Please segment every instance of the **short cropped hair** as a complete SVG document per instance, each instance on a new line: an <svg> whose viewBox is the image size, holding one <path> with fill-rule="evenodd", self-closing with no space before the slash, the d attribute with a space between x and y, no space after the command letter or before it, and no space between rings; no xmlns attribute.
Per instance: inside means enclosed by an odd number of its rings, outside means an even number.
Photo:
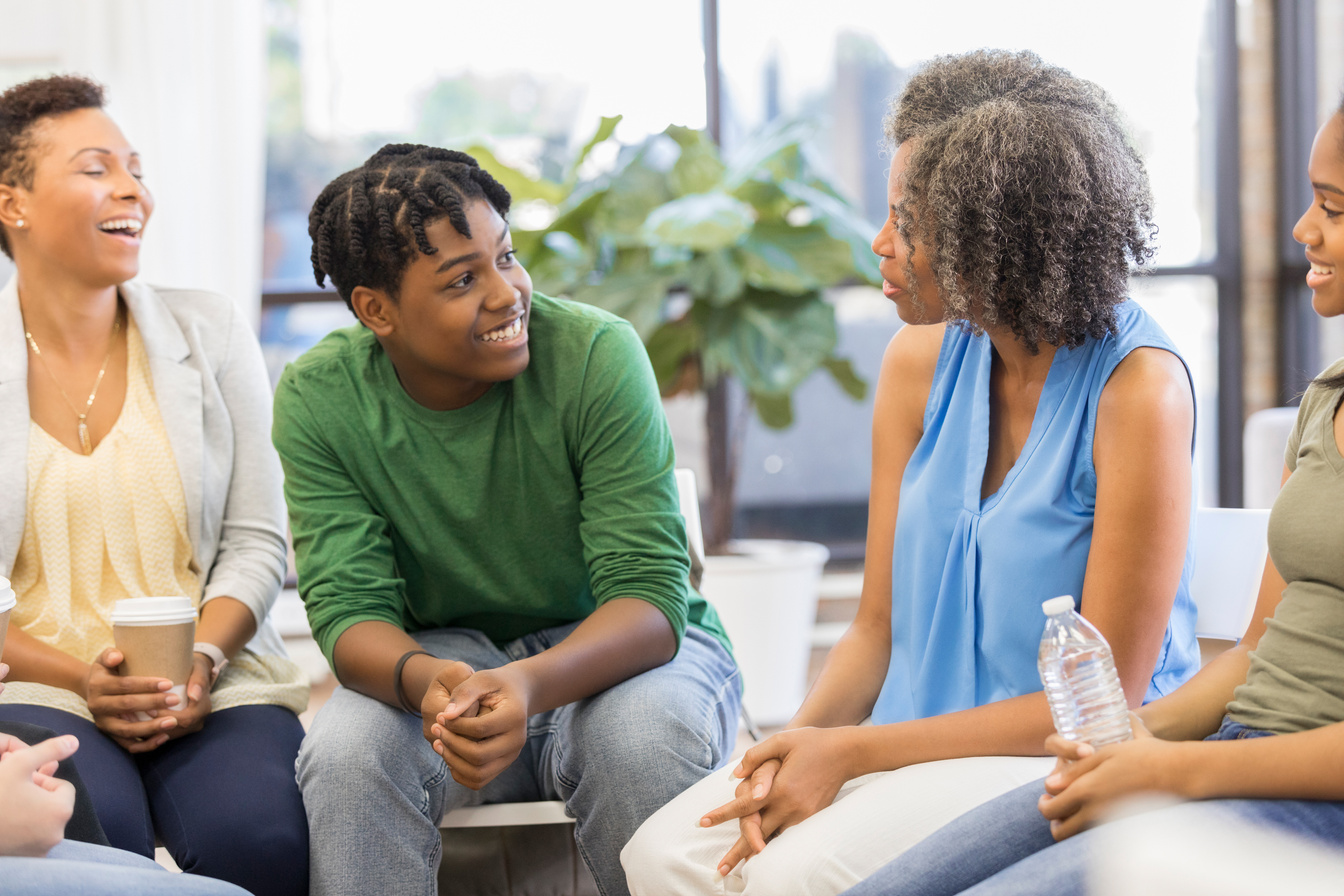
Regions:
<svg viewBox="0 0 1344 896"><path fill-rule="evenodd" d="M35 170L33 126L45 119L85 108L102 109L105 103L104 89L100 84L82 76L72 75L56 75L23 82L0 94L0 183L31 189ZM12 258L6 235L0 228L0 250Z"/></svg>

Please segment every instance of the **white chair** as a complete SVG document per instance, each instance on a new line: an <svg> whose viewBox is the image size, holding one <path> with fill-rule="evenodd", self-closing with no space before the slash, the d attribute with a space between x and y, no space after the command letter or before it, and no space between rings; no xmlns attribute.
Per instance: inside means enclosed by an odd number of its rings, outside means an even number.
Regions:
<svg viewBox="0 0 1344 896"><path fill-rule="evenodd" d="M1243 428L1243 505L1248 508L1270 508L1280 489L1286 444L1296 421L1297 407L1274 407L1255 412L1248 417Z"/></svg>
<svg viewBox="0 0 1344 896"><path fill-rule="evenodd" d="M559 800L492 804L459 808L447 812L440 821L440 828L492 827L572 823L574 819L566 813L564 802ZM681 513L685 520L688 544L693 569L701 567L704 554L704 546L695 476L692 470L683 468L675 471Z"/></svg>
<svg viewBox="0 0 1344 896"><path fill-rule="evenodd" d="M1235 642L1241 638L1249 624L1256 601L1267 552L1266 539L1269 511L1262 509L1199 508L1196 515L1195 550L1195 566L1191 584L1191 594L1197 608L1196 634L1199 638Z"/></svg>

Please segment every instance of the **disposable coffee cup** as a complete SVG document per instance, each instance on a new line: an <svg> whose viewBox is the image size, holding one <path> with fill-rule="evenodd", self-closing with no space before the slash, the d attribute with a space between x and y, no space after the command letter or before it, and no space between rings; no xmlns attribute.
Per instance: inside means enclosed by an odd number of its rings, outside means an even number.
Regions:
<svg viewBox="0 0 1344 896"><path fill-rule="evenodd" d="M115 603L111 616L115 646L124 656L121 668L124 675L164 678L174 682L170 692L178 695L180 701L172 708L181 710L186 704L186 686L191 670L195 631L196 611L188 597L145 597L119 600ZM136 712L137 717L143 721L154 718L145 712Z"/></svg>
<svg viewBox="0 0 1344 896"><path fill-rule="evenodd" d="M0 576L0 659L3 659L3 650L10 616L12 610L16 604L16 596L10 585L10 580Z"/></svg>

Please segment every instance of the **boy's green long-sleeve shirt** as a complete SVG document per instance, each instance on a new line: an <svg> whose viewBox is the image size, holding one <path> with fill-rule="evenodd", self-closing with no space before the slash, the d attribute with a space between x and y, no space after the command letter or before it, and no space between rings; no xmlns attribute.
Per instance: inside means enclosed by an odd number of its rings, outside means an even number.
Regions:
<svg viewBox="0 0 1344 896"><path fill-rule="evenodd" d="M537 630L583 619L609 598L645 599L665 613L679 641L688 622L727 642L714 610L689 587L686 537L674 483L672 443L647 355L629 323L595 308L533 294L529 331L530 364L516 379L496 384L471 406L442 412L425 409L404 393L391 363L370 331L359 325L334 332L286 369L276 390L273 438L283 464L300 587L315 638L330 662L338 636L355 623L378 619L411 631L451 626L475 629L501 643Z"/></svg>

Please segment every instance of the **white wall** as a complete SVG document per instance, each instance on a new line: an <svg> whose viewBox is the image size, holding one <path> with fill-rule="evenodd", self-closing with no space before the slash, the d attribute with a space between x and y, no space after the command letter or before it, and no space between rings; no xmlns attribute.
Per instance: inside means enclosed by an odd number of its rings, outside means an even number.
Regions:
<svg viewBox="0 0 1344 896"><path fill-rule="evenodd" d="M211 289L227 294L244 306L254 323L259 312L265 152L266 69L264 0L0 0L0 76L5 86L24 78L57 71L87 74L108 87L109 111L143 157L146 180L158 203L142 250L142 277L153 283Z"/></svg>

